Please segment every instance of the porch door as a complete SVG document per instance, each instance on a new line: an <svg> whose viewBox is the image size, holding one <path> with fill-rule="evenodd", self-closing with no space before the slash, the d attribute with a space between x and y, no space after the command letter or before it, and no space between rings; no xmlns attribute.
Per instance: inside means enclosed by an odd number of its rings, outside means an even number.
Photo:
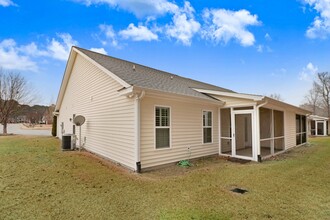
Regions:
<svg viewBox="0 0 330 220"><path fill-rule="evenodd" d="M317 122L317 135L324 135L324 125L323 121L321 122Z"/></svg>
<svg viewBox="0 0 330 220"><path fill-rule="evenodd" d="M249 111L245 111L239 112L238 111L234 113L234 127L233 138L233 156L240 157L244 159L252 159L254 158L254 154L253 127L253 113Z"/></svg>

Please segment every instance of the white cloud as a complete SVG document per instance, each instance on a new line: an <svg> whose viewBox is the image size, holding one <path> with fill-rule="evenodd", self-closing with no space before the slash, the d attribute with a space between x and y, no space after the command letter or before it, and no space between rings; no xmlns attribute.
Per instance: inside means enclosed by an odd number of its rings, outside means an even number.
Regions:
<svg viewBox="0 0 330 220"><path fill-rule="evenodd" d="M18 48L21 52L34 57L41 56L49 56L49 52L45 50L40 50L37 45L34 42L30 43L31 44L21 46Z"/></svg>
<svg viewBox="0 0 330 220"><path fill-rule="evenodd" d="M205 23L206 21L207 26L203 32L203 37L213 40L217 43L222 42L226 44L231 40L236 40L243 46L252 46L255 42L255 38L253 34L249 31L247 29L248 26L254 26L262 24L258 19L257 15L251 15L251 13L245 9L237 11L234 11L222 9L205 9L203 15Z"/></svg>
<svg viewBox="0 0 330 220"><path fill-rule="evenodd" d="M158 35L150 31L147 27L139 24L137 28L133 23L129 24L128 28L124 30L122 30L118 33L125 39L131 39L134 41L147 41L158 40Z"/></svg>
<svg viewBox="0 0 330 220"><path fill-rule="evenodd" d="M101 41L103 45L107 45L108 43L109 40L111 45L111 46L115 47L119 47L118 42L116 38L116 34L114 30L112 25L108 25L102 24L103 25L99 25L99 27L102 33L105 35L106 39Z"/></svg>
<svg viewBox="0 0 330 220"><path fill-rule="evenodd" d="M4 69L15 70L28 71L32 71L37 72L38 70L37 64L33 61L27 56L21 52L16 43L13 39L6 39L0 42L0 66L4 68Z"/></svg>
<svg viewBox="0 0 330 220"><path fill-rule="evenodd" d="M178 10L178 6L175 4L166 0L75 0L76 2L80 2L88 6L96 4L105 4L111 7L123 9L133 13L134 14L138 17L162 15L169 12L174 12Z"/></svg>
<svg viewBox="0 0 330 220"><path fill-rule="evenodd" d="M170 37L174 38L183 43L183 44L188 46L191 45L191 40L194 35L200 30L200 24L195 20L194 15L195 10L194 9L190 4L189 2L185 1L184 6L183 8L179 8L181 9L175 13L172 19L173 20L173 24L169 25L166 26L166 34Z"/></svg>
<svg viewBox="0 0 330 220"><path fill-rule="evenodd" d="M58 38L59 36L60 40L53 38L49 45L48 44L47 49L49 53L49 55L55 59L63 60L63 61L67 60L72 46L74 46L78 44L78 42L74 40L73 39L71 35L67 33L61 33L63 34L58 34Z"/></svg>
<svg viewBox="0 0 330 220"><path fill-rule="evenodd" d="M257 52L261 53L266 52L270 53L274 51L269 47L270 46L260 44L256 46Z"/></svg>
<svg viewBox="0 0 330 220"><path fill-rule="evenodd" d="M314 8L319 14L320 15L315 17L313 22L307 30L306 32L306 36L313 39L316 38L326 39L330 34L330 1L328 0L304 0L304 2Z"/></svg>
<svg viewBox="0 0 330 220"><path fill-rule="evenodd" d="M14 39L6 39L0 42L0 66L6 69L14 70L31 71L38 72L38 67L37 62L34 60L38 57L49 57L63 61L66 61L69 55L72 46L77 44L77 41L73 40L70 34L64 33L66 34L58 34L58 39L53 38L52 40L41 49L35 42L30 43L26 45L22 45L18 46Z"/></svg>
<svg viewBox="0 0 330 220"><path fill-rule="evenodd" d="M313 79L318 71L318 67L314 66L310 61L302 70L299 74L299 79L303 81L309 81L313 80Z"/></svg>
<svg viewBox="0 0 330 220"><path fill-rule="evenodd" d="M272 41L272 39L270 35L268 34L270 33L266 33L265 36L264 36L267 41Z"/></svg>
<svg viewBox="0 0 330 220"><path fill-rule="evenodd" d="M263 53L264 47L263 45L257 45L257 52L262 53Z"/></svg>
<svg viewBox="0 0 330 220"><path fill-rule="evenodd" d="M107 55L107 53L104 48L91 48L90 50L92 51L106 55Z"/></svg>
<svg viewBox="0 0 330 220"><path fill-rule="evenodd" d="M10 0L0 0L0 6L6 7L13 6L17 6L15 3Z"/></svg>

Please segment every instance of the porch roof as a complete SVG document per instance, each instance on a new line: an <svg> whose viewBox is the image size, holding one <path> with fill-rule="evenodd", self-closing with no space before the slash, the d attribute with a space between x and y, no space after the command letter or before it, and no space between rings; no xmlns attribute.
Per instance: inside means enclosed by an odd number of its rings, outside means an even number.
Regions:
<svg viewBox="0 0 330 220"><path fill-rule="evenodd" d="M308 119L313 120L326 120L324 121L330 120L328 119L330 118L321 116L315 115L310 115L309 114Z"/></svg>
<svg viewBox="0 0 330 220"><path fill-rule="evenodd" d="M193 89L201 93L203 93L209 95L224 96L222 97L236 98L248 100L256 103L257 104L261 104L265 103L273 105L282 107L283 108L289 109L296 112L302 114L309 115L313 112L311 112L307 110L278 100L265 96L257 95L253 94L235 93L226 92L210 90L202 89L195 89L197 88Z"/></svg>

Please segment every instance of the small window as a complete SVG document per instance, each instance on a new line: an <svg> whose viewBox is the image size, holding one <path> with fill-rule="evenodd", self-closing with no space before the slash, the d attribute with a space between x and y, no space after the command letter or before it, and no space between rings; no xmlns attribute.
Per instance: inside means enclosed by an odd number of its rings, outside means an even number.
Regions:
<svg viewBox="0 0 330 220"><path fill-rule="evenodd" d="M210 111L203 111L203 143L212 143L212 112Z"/></svg>
<svg viewBox="0 0 330 220"><path fill-rule="evenodd" d="M156 149L169 148L170 146L170 108L164 107L156 107L155 110L155 121L156 145Z"/></svg>

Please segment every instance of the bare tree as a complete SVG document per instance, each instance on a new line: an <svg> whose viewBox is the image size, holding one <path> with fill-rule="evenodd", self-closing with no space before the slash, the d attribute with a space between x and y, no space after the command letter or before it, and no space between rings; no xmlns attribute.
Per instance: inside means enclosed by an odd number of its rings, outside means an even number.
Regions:
<svg viewBox="0 0 330 220"><path fill-rule="evenodd" d="M318 93L320 94L323 105L327 112L327 117L330 117L330 73L328 72L317 73L318 82L316 82L316 88Z"/></svg>
<svg viewBox="0 0 330 220"><path fill-rule="evenodd" d="M22 77L19 73L9 72L5 72L0 68L0 122L3 126L3 134L7 134L7 125L11 116L19 109L19 103L31 101L30 97L29 88L27 87L27 83L24 77Z"/></svg>
<svg viewBox="0 0 330 220"><path fill-rule="evenodd" d="M318 85L315 81L313 84L313 86L308 92L308 93L305 97L306 103L304 103L308 106L310 106L313 113L314 114L316 114L316 112L319 106L320 98L320 94L318 90Z"/></svg>
<svg viewBox="0 0 330 220"><path fill-rule="evenodd" d="M53 104L51 104L46 111L44 115L45 120L46 122L46 124L52 124L53 122L53 113L55 110L55 105Z"/></svg>
<svg viewBox="0 0 330 220"><path fill-rule="evenodd" d="M281 101L283 101L283 99L280 94L276 93L274 93L269 96L269 97L276 100Z"/></svg>

